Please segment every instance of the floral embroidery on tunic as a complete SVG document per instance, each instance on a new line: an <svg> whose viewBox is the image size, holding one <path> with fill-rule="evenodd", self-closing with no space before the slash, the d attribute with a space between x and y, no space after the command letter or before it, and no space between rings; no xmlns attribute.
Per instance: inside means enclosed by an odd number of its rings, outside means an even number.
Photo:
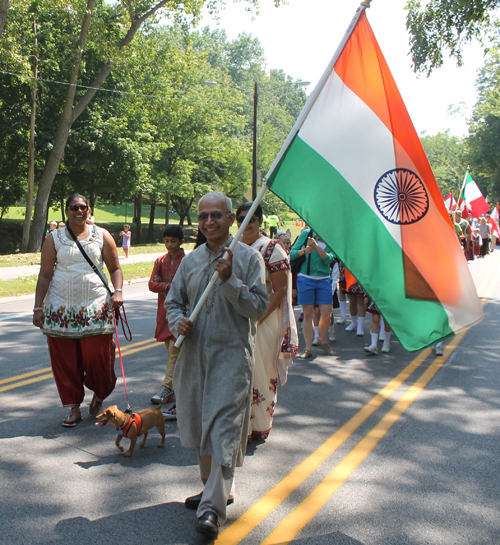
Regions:
<svg viewBox="0 0 500 545"><path fill-rule="evenodd" d="M265 397L260 393L258 389L253 389L253 395L252 404L257 405L261 405L259 404L263 402L261 401L265 401Z"/></svg>
<svg viewBox="0 0 500 545"><path fill-rule="evenodd" d="M267 413L268 411L271 416L274 414L276 406L276 403L273 401L271 404L271 406L267 408Z"/></svg>
<svg viewBox="0 0 500 545"><path fill-rule="evenodd" d="M86 308L82 307L79 309L71 308L67 310L65 306L60 306L56 311L52 304L48 307L44 307L45 321L46 326L50 329L60 328L71 329L79 332L87 328L92 324L101 327L113 324L113 312L111 306L106 302L99 306L94 304Z"/></svg>
<svg viewBox="0 0 500 545"><path fill-rule="evenodd" d="M270 380L270 384L269 389L271 392L276 393L277 389L277 378L271 378Z"/></svg>

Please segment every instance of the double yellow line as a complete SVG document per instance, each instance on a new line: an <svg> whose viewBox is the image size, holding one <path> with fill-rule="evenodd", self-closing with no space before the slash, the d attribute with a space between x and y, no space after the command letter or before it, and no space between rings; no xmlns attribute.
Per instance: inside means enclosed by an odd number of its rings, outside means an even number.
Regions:
<svg viewBox="0 0 500 545"><path fill-rule="evenodd" d="M355 470L417 397L448 359L464 337L467 331L463 331L452 339L445 349L443 357L435 358L423 373L408 389L384 416L309 495L289 514L260 545L284 545L291 542L333 495ZM314 452L225 530L221 533L216 545L235 545L241 541L277 507L324 462L413 374L432 352L426 348L357 413ZM500 270L497 266L499 260L495 260L477 291L481 295L495 272L495 276L482 300L484 307L500 278Z"/></svg>
<svg viewBox="0 0 500 545"><path fill-rule="evenodd" d="M42 381L51 378L53 375L50 367L26 373L9 378L0 380L0 392L6 391L21 387L30 384ZM127 356L145 350L152 348L159 345L155 338L135 343L122 349L122 356ZM116 355L118 355L118 350L116 350ZM5 386L1 386L1 385L8 384Z"/></svg>

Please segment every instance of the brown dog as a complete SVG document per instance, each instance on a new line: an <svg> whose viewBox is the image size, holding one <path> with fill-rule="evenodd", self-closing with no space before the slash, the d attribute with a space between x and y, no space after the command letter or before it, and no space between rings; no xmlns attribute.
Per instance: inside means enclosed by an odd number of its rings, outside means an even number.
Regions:
<svg viewBox="0 0 500 545"><path fill-rule="evenodd" d="M102 426L111 423L115 425L118 433L115 443L120 450L124 450L120 443L123 437L127 438L131 440L129 451L125 454L126 458L131 456L139 436L145 435L139 447L144 447L148 434L148 430L156 425L161 436L162 440L158 447L164 447L165 439L165 421L161 410L161 406L157 408L149 408L131 415L125 413L119 410L117 406L110 406L104 410L101 414L96 417L98 421L95 425Z"/></svg>

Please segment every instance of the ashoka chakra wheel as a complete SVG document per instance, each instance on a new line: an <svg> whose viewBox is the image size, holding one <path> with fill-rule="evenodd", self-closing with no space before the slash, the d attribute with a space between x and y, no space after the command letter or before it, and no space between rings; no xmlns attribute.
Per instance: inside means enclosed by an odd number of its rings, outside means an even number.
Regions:
<svg viewBox="0 0 500 545"><path fill-rule="evenodd" d="M424 185L420 178L412 171L404 168L398 168L386 172L377 182L375 186L374 195L375 204L382 215L390 222L396 224L411 224L416 222L423 218L427 212L429 207L429 199Z"/></svg>

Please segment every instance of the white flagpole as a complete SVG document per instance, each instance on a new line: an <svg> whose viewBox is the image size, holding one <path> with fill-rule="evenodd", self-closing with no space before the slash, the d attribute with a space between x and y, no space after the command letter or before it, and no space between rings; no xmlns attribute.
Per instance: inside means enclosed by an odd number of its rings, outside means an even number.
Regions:
<svg viewBox="0 0 500 545"><path fill-rule="evenodd" d="M265 180L260 190L240 227L233 239L228 249L232 252L238 242L251 219L256 209L262 200L264 196L267 186ZM219 276L217 271L215 271L203 293L189 317L189 319L192 323L195 320ZM180 347L183 343L185 336L180 334L175 343L175 347ZM228 255L226 251L223 256L223 260L227 258Z"/></svg>
<svg viewBox="0 0 500 545"><path fill-rule="evenodd" d="M265 180L268 180L274 170L279 163L282 157L290 145L292 141L300 129L305 119L309 113L331 73L335 64L340 56L362 12L369 8L371 0L363 0L357 10L343 38L333 56L330 62L318 83L306 102L286 140L265 177Z"/></svg>

